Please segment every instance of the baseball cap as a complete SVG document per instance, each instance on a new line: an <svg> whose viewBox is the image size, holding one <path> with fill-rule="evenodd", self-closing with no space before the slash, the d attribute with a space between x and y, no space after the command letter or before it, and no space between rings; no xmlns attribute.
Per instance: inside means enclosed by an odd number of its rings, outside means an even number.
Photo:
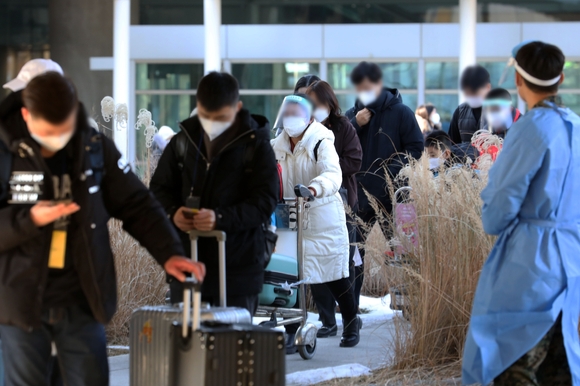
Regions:
<svg viewBox="0 0 580 386"><path fill-rule="evenodd" d="M34 59L27 62L21 69L16 78L3 85L3 88L10 89L15 92L24 89L30 80L39 75L53 71L64 75L62 68L59 64L49 59Z"/></svg>

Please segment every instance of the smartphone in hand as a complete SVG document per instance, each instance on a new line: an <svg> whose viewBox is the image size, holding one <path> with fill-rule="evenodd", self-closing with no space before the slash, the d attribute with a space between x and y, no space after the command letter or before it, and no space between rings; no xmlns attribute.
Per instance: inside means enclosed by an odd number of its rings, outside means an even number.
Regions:
<svg viewBox="0 0 580 386"><path fill-rule="evenodd" d="M187 209L183 209L183 214L185 218L189 219L193 219L194 215L198 213L199 212L200 202L200 197L198 196L189 196L186 200L186 205L185 205Z"/></svg>

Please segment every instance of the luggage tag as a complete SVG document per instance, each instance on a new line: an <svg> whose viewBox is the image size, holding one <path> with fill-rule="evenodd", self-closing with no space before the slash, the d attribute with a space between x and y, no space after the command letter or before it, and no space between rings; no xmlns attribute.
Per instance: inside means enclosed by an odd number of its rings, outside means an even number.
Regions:
<svg viewBox="0 0 580 386"><path fill-rule="evenodd" d="M66 249L67 235L68 219L66 218L61 218L56 221L53 229L48 264L49 269L63 269L65 266ZM62 203L67 204L72 202L72 200L61 200L54 203Z"/></svg>

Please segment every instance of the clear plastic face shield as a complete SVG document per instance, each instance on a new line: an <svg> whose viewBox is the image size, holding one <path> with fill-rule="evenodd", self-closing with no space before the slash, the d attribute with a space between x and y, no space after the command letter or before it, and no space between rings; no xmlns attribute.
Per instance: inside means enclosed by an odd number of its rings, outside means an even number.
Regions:
<svg viewBox="0 0 580 386"><path fill-rule="evenodd" d="M513 123L512 109L512 102L505 99L490 99L484 101L482 113L485 118L489 132L496 134L505 133L506 130L510 128Z"/></svg>
<svg viewBox="0 0 580 386"><path fill-rule="evenodd" d="M514 67L516 72L522 77L529 82L535 85L545 87L551 86L555 84L560 81L562 75L558 75L556 78L545 80L539 79L533 76L528 73L519 65L515 59L519 50L524 46L535 41L530 40L521 43L517 45L512 49L512 53L500 78L499 83L500 87L504 83L508 75L510 68Z"/></svg>
<svg viewBox="0 0 580 386"><path fill-rule="evenodd" d="M273 129L277 137L282 131L286 131L289 137L299 137L306 129L310 124L312 120L313 107L310 101L298 95L290 95L285 97L277 116Z"/></svg>

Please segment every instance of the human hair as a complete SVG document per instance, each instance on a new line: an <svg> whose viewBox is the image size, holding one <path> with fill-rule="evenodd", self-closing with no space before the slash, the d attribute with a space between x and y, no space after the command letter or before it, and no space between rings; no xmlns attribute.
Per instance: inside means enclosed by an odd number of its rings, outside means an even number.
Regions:
<svg viewBox="0 0 580 386"><path fill-rule="evenodd" d="M341 120L343 119L342 113L336 96L330 84L324 81L318 81L308 86L310 87L306 90L307 95L314 94L319 101L328 105L329 107L329 113L328 122L330 127L334 128L339 129Z"/></svg>
<svg viewBox="0 0 580 386"><path fill-rule="evenodd" d="M453 144L448 134L442 130L436 130L427 135L425 142L425 147L434 147L439 149L442 151L451 150Z"/></svg>
<svg viewBox="0 0 580 386"><path fill-rule="evenodd" d="M362 83L366 78L373 83L377 83L382 80L383 74L381 68L375 63L363 61L356 66L355 66L350 75L351 82L355 85Z"/></svg>
<svg viewBox="0 0 580 386"><path fill-rule="evenodd" d="M511 94L505 89L501 88L493 88L487 95L485 99L487 100L500 99L506 100L511 102L512 100Z"/></svg>
<svg viewBox="0 0 580 386"><path fill-rule="evenodd" d="M311 98L307 95L303 93L294 93L293 95L299 96L300 97L306 100L307 103L309 103L312 111L314 110L314 104ZM295 102L290 102L293 103Z"/></svg>
<svg viewBox="0 0 580 386"><path fill-rule="evenodd" d="M558 77L563 71L565 61L565 57L562 51L557 46L537 41L522 46L517 53L515 59L519 67L532 76L541 80L549 80ZM556 82L553 86L538 86L528 81L522 77L527 87L532 91L538 93L557 93L560 82Z"/></svg>
<svg viewBox="0 0 580 386"><path fill-rule="evenodd" d="M426 103L428 104L419 105L415 111L415 114L420 116L424 119L428 121L430 116L433 112L435 110L435 106L431 103Z"/></svg>
<svg viewBox="0 0 580 386"><path fill-rule="evenodd" d="M312 84L321 80L318 76L312 74L308 74L301 77L297 82L294 89L294 93L298 92L299 89L303 88L307 88Z"/></svg>
<svg viewBox="0 0 580 386"><path fill-rule="evenodd" d="M473 65L467 67L462 73L460 81L460 85L462 90L469 90L474 92L485 86L490 83L490 74L485 68L480 65Z"/></svg>
<svg viewBox="0 0 580 386"><path fill-rule="evenodd" d="M196 97L198 102L206 109L213 112L227 106L234 106L239 100L239 88L237 80L230 74L223 72L210 72L199 81Z"/></svg>
<svg viewBox="0 0 580 386"><path fill-rule="evenodd" d="M58 124L63 122L78 108L78 98L76 89L71 80L56 72L49 72L34 77L27 85L22 94L22 101L25 106L33 117L41 118L53 124Z"/></svg>

